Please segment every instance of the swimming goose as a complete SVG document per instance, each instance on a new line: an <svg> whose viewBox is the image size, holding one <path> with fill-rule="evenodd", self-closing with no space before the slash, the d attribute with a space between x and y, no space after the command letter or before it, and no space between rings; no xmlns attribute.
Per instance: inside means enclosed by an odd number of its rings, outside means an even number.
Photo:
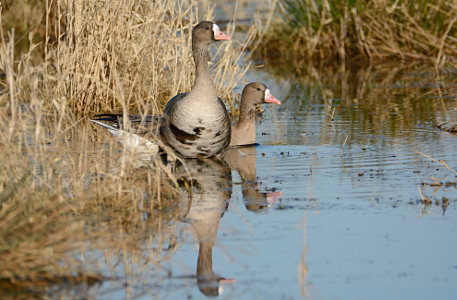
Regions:
<svg viewBox="0 0 457 300"><path fill-rule="evenodd" d="M281 104L281 102L271 94L269 90L264 84L256 82L247 84L243 90L240 105L240 115L239 120L236 126L232 126L231 133L231 139L230 146L250 145L255 144L256 138L255 124L256 110L256 105L264 103L268 103Z"/></svg>
<svg viewBox="0 0 457 300"><path fill-rule="evenodd" d="M96 116L92 121L102 126L118 138L119 142L129 147L133 148L140 143L146 146L152 150L157 148L150 144L148 137L153 133L159 136L163 142L185 157L191 158L215 156L227 147L230 141L230 120L224 104L217 96L208 67L209 56L208 51L209 45L216 41L230 39L230 37L224 34L214 22L204 21L195 26L192 35L192 48L195 65L195 80L194 85L190 93L182 93L175 96L167 103L163 117L152 116L148 115L143 118L139 115L129 115L129 120L134 133L129 132L125 130L123 116L116 114L104 114Z"/></svg>
<svg viewBox="0 0 457 300"><path fill-rule="evenodd" d="M194 28L192 36L192 48L195 65L195 81L192 90L187 94L180 94L172 98L165 107L164 116L164 125L160 127L160 132L162 140L183 156L188 158L207 157L215 156L225 149L229 145L231 132L230 121L227 111L223 103L217 96L208 67L208 62L209 58L208 49L209 45L218 40L228 40L230 37L222 33L216 23L205 21L200 23Z"/></svg>

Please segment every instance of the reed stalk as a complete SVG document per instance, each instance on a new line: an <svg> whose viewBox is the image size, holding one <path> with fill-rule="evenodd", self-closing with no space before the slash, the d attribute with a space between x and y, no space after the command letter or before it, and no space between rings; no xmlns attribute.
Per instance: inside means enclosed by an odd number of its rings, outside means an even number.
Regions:
<svg viewBox="0 0 457 300"><path fill-rule="evenodd" d="M156 159L140 165L107 133L87 120L95 113L122 113L159 114L170 97L180 92L189 92L193 82L193 64L191 52L191 30L199 21L198 1L191 0L171 1L25 1L2 2L0 19L0 161L2 168L0 175L0 286L35 286L40 283L72 282L105 278L95 263L96 253L106 251L106 262L117 261L122 257L153 265L170 257L179 241L175 233L179 223L175 196L178 192L175 176ZM240 65L248 41L239 43L227 42L218 44L212 49L213 62L211 66L218 94L233 108L233 91L249 67ZM224 30L232 34L236 27L230 23ZM213 19L211 6L204 15L206 19ZM13 14L22 13L23 25ZM25 42L19 49L18 39Z"/></svg>
<svg viewBox="0 0 457 300"><path fill-rule="evenodd" d="M409 0L341 1L313 0L283 0L278 2L277 11L280 19L270 27L260 34L263 38L259 45L257 53L262 57L279 57L296 60L300 67L310 62L321 64L339 64L356 61L382 61L395 59L404 60L424 60L429 61L439 66L446 64L455 64L457 57L457 3L452 0L427 0L413 1Z"/></svg>

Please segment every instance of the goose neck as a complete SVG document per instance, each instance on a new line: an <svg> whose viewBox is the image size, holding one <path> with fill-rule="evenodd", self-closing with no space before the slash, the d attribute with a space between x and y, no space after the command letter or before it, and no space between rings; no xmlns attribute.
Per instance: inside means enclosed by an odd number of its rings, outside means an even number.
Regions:
<svg viewBox="0 0 457 300"><path fill-rule="evenodd" d="M196 69L195 77L195 81L194 86L197 88L201 86L205 86L212 85L212 80L208 65L209 57L208 50L206 49L197 49L193 51L193 53L195 64L195 71Z"/></svg>
<svg viewBox="0 0 457 300"><path fill-rule="evenodd" d="M209 274L212 273L212 254L214 243L212 242L204 241L206 242L201 242L199 246L199 251L197 265L197 275L200 276L204 276Z"/></svg>
<svg viewBox="0 0 457 300"><path fill-rule="evenodd" d="M246 124L255 123L255 116L256 112L255 107L241 104L240 111L240 115L238 124Z"/></svg>

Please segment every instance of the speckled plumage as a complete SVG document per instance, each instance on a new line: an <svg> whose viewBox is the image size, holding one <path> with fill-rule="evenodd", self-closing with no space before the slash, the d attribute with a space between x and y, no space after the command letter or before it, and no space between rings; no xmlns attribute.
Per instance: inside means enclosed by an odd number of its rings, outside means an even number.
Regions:
<svg viewBox="0 0 457 300"><path fill-rule="evenodd" d="M226 149L230 142L231 130L229 117L224 104L217 97L215 88L213 84L211 75L208 68L208 46L215 41L213 27L214 23L205 21L200 23L194 28L192 48L196 71L195 83L189 94L180 94L172 98L167 105L164 112L164 116L165 122L160 131L163 141L185 157L193 158L202 157L211 157L216 155Z"/></svg>

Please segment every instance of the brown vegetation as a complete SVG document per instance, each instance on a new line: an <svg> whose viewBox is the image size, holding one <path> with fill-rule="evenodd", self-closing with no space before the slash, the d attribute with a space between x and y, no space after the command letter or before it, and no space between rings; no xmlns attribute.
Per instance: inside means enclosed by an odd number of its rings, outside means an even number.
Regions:
<svg viewBox="0 0 457 300"><path fill-rule="evenodd" d="M0 159L2 167L0 175L0 282L19 286L23 283L71 281L70 278L101 278L96 264L87 264L95 259L89 249L105 251L107 263L114 257L122 258L131 257L153 264L168 257L173 252L177 242L173 230L177 226L174 197L177 192L174 176L158 161L153 159L139 166L105 131L92 125L87 121L91 114L100 112L159 114L171 95L190 90L193 79L193 65L190 48L190 30L198 21L197 1L128 1L17 1L10 7L2 6L0 40ZM238 44L227 42L216 47L212 69L219 95L231 105L232 91L246 71L238 62L247 43ZM26 33L27 45L18 51L12 23L4 25L5 18L12 18L12 10L29 11L24 16L37 17L19 31ZM158 245L146 251L141 247L146 242ZM212 10L208 9L205 19L212 19ZM230 24L225 30L230 34L235 30ZM51 5L47 10L43 3Z"/></svg>
<svg viewBox="0 0 457 300"><path fill-rule="evenodd" d="M412 59L428 60L437 65L442 65L446 63L455 63L457 59L457 3L451 0L444 1L432 0L410 1L380 1L338 1L316 0L281 0L277 9L282 19L260 34L259 56L294 58L302 65L313 61L322 64L332 64L337 61L341 63L350 60L362 60L377 61L395 58L403 60Z"/></svg>

